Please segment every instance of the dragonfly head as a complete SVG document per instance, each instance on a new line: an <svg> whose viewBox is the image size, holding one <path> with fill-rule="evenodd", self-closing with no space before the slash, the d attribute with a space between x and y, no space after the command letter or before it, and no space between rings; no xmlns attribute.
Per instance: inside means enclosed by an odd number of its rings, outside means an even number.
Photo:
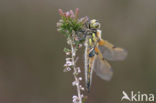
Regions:
<svg viewBox="0 0 156 103"><path fill-rule="evenodd" d="M100 27L100 23L95 19L91 19L93 20L90 20L90 28L97 29L101 28Z"/></svg>

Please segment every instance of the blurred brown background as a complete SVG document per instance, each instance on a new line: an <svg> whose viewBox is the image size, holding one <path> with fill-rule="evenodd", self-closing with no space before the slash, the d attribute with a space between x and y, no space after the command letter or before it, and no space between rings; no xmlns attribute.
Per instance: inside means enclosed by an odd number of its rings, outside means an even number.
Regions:
<svg viewBox="0 0 156 103"><path fill-rule="evenodd" d="M76 90L72 86L73 76L71 72L65 73L63 71L63 66L65 62L65 56L62 49L66 46L66 41L63 35L56 31L56 23L60 18L57 11L60 8L67 10L78 8L80 8L80 16L88 16L100 20L102 23L103 38L111 42L117 46L123 47L128 50L128 56L124 62L111 62L111 64L114 69L114 75L112 81L108 82L102 80L94 75L92 89L88 95L88 99L86 103L120 103L123 90L129 93L133 90L135 92L139 91L142 93L152 93L156 95L156 45L156 0L1 0L0 3L0 103L72 103L72 94L76 94ZM81 63L81 69L83 69L83 63Z"/></svg>

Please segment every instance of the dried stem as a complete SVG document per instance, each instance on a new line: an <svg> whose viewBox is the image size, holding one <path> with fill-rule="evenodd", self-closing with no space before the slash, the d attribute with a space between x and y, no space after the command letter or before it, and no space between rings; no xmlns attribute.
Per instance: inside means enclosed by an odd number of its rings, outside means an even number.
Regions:
<svg viewBox="0 0 156 103"><path fill-rule="evenodd" d="M72 56L72 60L74 72L73 74L76 82L77 82L76 86L77 88L77 92L79 100L79 103L82 103L81 91L80 90L79 80L77 76L77 71L75 61L76 51L74 47L73 46L72 40L71 42L70 45L71 43Z"/></svg>

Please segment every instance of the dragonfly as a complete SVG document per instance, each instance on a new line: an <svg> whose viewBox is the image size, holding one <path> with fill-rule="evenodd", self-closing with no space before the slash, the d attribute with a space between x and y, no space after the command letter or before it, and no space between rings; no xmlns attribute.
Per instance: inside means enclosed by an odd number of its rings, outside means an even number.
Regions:
<svg viewBox="0 0 156 103"><path fill-rule="evenodd" d="M97 76L104 80L109 81L111 80L113 74L113 70L111 66L108 61L118 61L123 60L125 59L127 55L127 51L121 48L117 47L105 40L101 38L102 31L100 30L100 26L101 26L98 20L94 19L90 20L85 24L88 26L86 26L88 30L86 30L87 32L85 34L85 46L84 57L85 75L85 82L87 91L90 91L90 87L91 87L93 71L95 72Z"/></svg>

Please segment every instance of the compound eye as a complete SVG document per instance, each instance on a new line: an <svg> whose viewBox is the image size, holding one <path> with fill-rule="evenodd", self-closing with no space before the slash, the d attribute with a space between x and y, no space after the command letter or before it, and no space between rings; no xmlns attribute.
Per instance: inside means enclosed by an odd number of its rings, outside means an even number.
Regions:
<svg viewBox="0 0 156 103"><path fill-rule="evenodd" d="M101 26L99 22L98 23L98 28L100 28L100 26Z"/></svg>
<svg viewBox="0 0 156 103"><path fill-rule="evenodd" d="M97 21L94 25L95 28L100 28L100 23L98 22Z"/></svg>
<svg viewBox="0 0 156 103"><path fill-rule="evenodd" d="M100 28L100 23L96 20L94 19L90 21L90 27L95 29Z"/></svg>

